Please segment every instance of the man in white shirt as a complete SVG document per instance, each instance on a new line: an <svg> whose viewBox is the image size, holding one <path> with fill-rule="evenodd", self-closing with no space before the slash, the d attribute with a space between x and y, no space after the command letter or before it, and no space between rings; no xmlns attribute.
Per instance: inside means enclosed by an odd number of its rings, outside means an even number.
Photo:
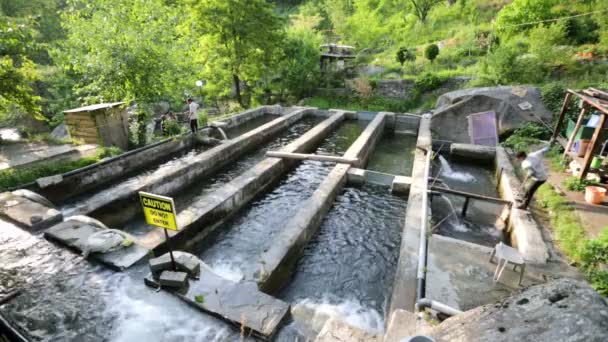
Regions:
<svg viewBox="0 0 608 342"><path fill-rule="evenodd" d="M551 145L550 145L542 149L529 154L523 151L521 151L516 154L516 158L521 162L521 166L526 174L523 184L525 194L518 205L517 208L526 210L534 194L541 185L545 183L548 177L543 161L545 153L549 150ZM528 186L527 184L530 179L531 181Z"/></svg>
<svg viewBox="0 0 608 342"><path fill-rule="evenodd" d="M188 98L187 102L188 104L189 110L189 114L190 126L193 134L194 133L198 130L198 115L199 105L190 98Z"/></svg>

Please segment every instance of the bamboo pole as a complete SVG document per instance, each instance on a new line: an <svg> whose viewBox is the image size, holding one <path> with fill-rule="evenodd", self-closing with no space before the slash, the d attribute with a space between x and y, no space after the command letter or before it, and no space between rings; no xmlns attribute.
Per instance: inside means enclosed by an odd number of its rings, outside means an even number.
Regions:
<svg viewBox="0 0 608 342"><path fill-rule="evenodd" d="M352 165L358 162L360 160L357 158L349 158L337 156L333 156L310 154L294 153L274 151L269 151L265 154L269 157L280 158L294 159L303 160L312 160L332 162L339 163L351 164Z"/></svg>
<svg viewBox="0 0 608 342"><path fill-rule="evenodd" d="M567 110L572 98L572 94L570 93L566 93L565 97L564 102L561 109L558 120L555 127L551 140L552 141L556 140L559 135L563 125L563 123Z"/></svg>

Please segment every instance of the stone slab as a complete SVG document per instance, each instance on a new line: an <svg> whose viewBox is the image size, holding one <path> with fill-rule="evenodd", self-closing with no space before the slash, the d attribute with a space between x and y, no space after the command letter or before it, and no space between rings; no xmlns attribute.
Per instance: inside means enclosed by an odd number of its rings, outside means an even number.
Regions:
<svg viewBox="0 0 608 342"><path fill-rule="evenodd" d="M18 196L10 192L0 193L0 215L1 215L29 229L38 230L46 228L56 223L61 221L63 217L61 212L56 209L22 196Z"/></svg>
<svg viewBox="0 0 608 342"><path fill-rule="evenodd" d="M493 277L497 264L489 261L492 248L487 247L438 235L433 235L429 240L427 266L426 289L426 297L463 311L501 300L522 288L518 285L519 271L513 271L512 266L506 268L498 283L493 281ZM544 281L543 277L527 268L522 286L534 285Z"/></svg>
<svg viewBox="0 0 608 342"><path fill-rule="evenodd" d="M174 259L177 269L186 272L190 277L197 278L200 276L200 259L189 253L178 251L174 251L173 254ZM149 260L149 265L153 274L157 274L165 270L171 270L173 266L170 254L166 253L160 256Z"/></svg>
<svg viewBox="0 0 608 342"><path fill-rule="evenodd" d="M412 178L411 177L403 176L395 176L391 186L391 192L395 194L408 194L410 190L412 182Z"/></svg>
<svg viewBox="0 0 608 342"><path fill-rule="evenodd" d="M489 163L494 163L496 152L495 147L469 144L454 143L450 145L450 154L458 158L463 159Z"/></svg>
<svg viewBox="0 0 608 342"><path fill-rule="evenodd" d="M288 315L290 307L287 303L261 292L252 283L238 283L223 278L215 273L201 261L201 273L200 280L191 280L188 287L178 291L169 291L178 297L198 309L204 312L228 321L238 328L244 327L246 335L252 334L263 339L271 339ZM158 287L158 282L150 275L145 279L147 286Z"/></svg>
<svg viewBox="0 0 608 342"><path fill-rule="evenodd" d="M340 320L331 318L327 321L319 333L314 342L382 342L382 337L378 335L374 335L358 328L352 326Z"/></svg>
<svg viewBox="0 0 608 342"><path fill-rule="evenodd" d="M97 226L77 221L65 221L45 230L44 235L47 239L55 241L76 250L81 253L84 245L89 236L105 229ZM91 253L89 257L116 270L121 271L130 267L141 260L147 257L149 251L137 243L135 237L130 237L134 243L129 246L107 253L102 254L98 253Z"/></svg>
<svg viewBox="0 0 608 342"><path fill-rule="evenodd" d="M159 283L161 286L174 288L179 289L185 287L188 283L188 274L185 272L166 271L162 271L159 278Z"/></svg>

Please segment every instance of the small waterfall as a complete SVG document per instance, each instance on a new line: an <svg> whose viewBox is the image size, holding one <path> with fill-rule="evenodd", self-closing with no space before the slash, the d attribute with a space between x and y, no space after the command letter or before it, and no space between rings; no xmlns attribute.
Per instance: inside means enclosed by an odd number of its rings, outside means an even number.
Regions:
<svg viewBox="0 0 608 342"><path fill-rule="evenodd" d="M469 183L473 182L476 178L471 174L466 172L462 172L454 171L445 158L441 155L439 155L439 159L441 164L441 174L446 177L457 181Z"/></svg>
<svg viewBox="0 0 608 342"><path fill-rule="evenodd" d="M224 130L222 128L215 126L211 126L214 127L218 130L219 130L220 133L222 137L222 140L228 140L228 137Z"/></svg>

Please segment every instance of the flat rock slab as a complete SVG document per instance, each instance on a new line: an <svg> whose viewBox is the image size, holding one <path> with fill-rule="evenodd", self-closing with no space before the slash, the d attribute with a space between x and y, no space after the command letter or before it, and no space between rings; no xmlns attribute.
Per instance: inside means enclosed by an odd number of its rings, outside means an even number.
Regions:
<svg viewBox="0 0 608 342"><path fill-rule="evenodd" d="M181 271L186 272L191 278L199 278L200 274L200 259L197 257L189 253L178 251L174 251L173 253L176 268ZM173 264L169 252L157 257L149 260L149 265L152 272L156 275L166 270L172 270Z"/></svg>
<svg viewBox="0 0 608 342"><path fill-rule="evenodd" d="M188 274L185 272L163 271L160 276L159 280L160 286L170 287L179 289L186 286L188 283Z"/></svg>
<svg viewBox="0 0 608 342"><path fill-rule="evenodd" d="M49 239L56 241L80 252L83 252L83 247L89 236L105 229L93 225L77 221L68 221L57 224L45 231L44 236ZM121 271L128 268L144 258L148 255L149 251L136 243L134 243L129 246L121 248L117 250L106 253L92 253L88 256L114 269ZM136 238L132 237L131 240L136 242Z"/></svg>
<svg viewBox="0 0 608 342"><path fill-rule="evenodd" d="M178 291L170 291L186 302L196 307L202 311L225 320L240 328L245 325L247 332L264 339L271 339L289 313L290 305L284 302L259 291L254 283L238 283L223 278L216 274L207 266L201 262L201 269L200 280L190 280L188 287ZM146 285L158 288L160 284L150 275L145 279Z"/></svg>
<svg viewBox="0 0 608 342"><path fill-rule="evenodd" d="M0 193L0 215L4 216L9 219L27 228L35 230L43 229L51 226L56 223L61 221L63 217L61 212L53 208L27 198L22 196L18 196L10 192Z"/></svg>

